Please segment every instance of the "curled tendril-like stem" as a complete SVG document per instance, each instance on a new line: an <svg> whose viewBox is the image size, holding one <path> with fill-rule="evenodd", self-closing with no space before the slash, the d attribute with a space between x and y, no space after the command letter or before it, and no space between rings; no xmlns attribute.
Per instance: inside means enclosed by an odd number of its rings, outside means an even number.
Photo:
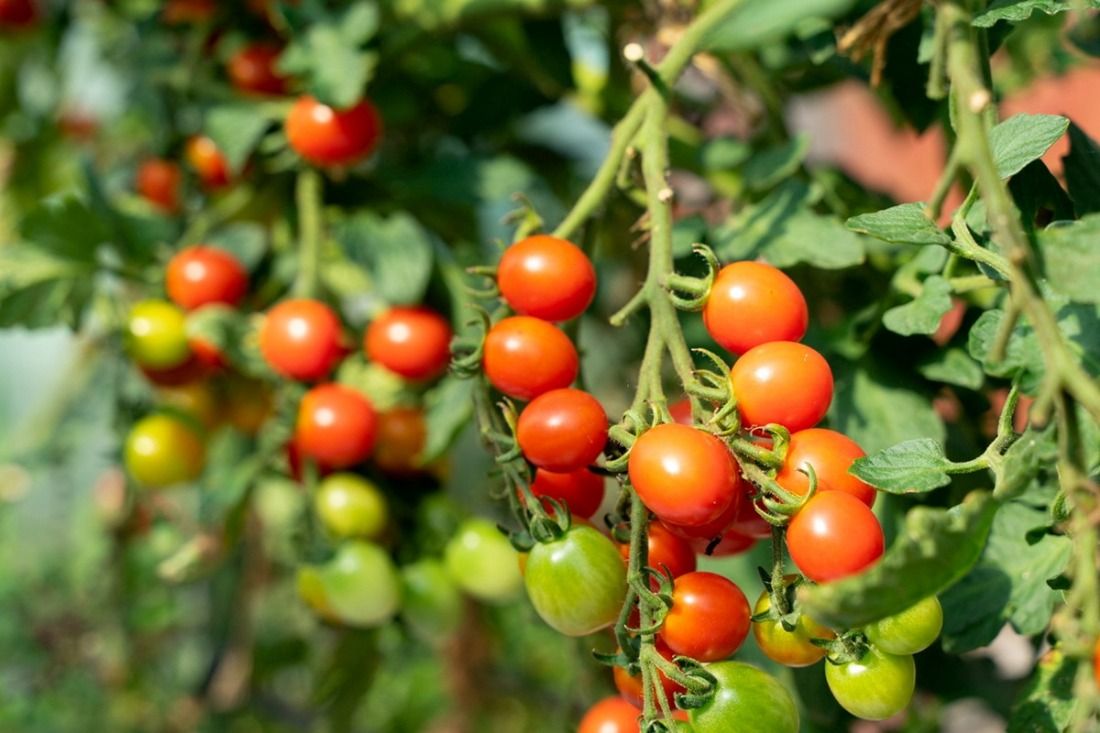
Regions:
<svg viewBox="0 0 1100 733"><path fill-rule="evenodd" d="M707 272L703 277L685 276L674 272L666 276L662 284L666 290L669 299L677 309L688 311L698 311L704 307L709 297L718 270L721 264L714 252L706 245L697 243L693 245L693 252L701 256L705 261Z"/></svg>
<svg viewBox="0 0 1100 733"><path fill-rule="evenodd" d="M484 348L484 342L491 325L491 319L489 314L485 309L475 306L472 309L475 317L466 324L471 328L472 333L458 336L451 341L451 350L452 358L450 366L451 373L460 378L472 378L480 374Z"/></svg>
<svg viewBox="0 0 1100 733"><path fill-rule="evenodd" d="M506 224L515 226L514 237L513 241L519 241L541 230L544 225L544 221L529 198L524 193L515 193L512 197L518 204L517 208L507 214L504 219Z"/></svg>
<svg viewBox="0 0 1100 733"><path fill-rule="evenodd" d="M481 300L491 300L500 297L500 290L496 279L497 273L497 268L493 266L471 266L466 269L467 273L483 279L487 282L483 286L478 286L471 284L465 284L463 288L466 294L473 298Z"/></svg>

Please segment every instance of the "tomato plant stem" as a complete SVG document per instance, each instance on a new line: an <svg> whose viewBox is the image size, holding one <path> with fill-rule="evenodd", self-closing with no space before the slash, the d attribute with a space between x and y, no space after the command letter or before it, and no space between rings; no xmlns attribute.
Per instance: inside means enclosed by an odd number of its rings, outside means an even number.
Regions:
<svg viewBox="0 0 1100 733"><path fill-rule="evenodd" d="M295 294L301 297L316 297L319 285L319 262L323 232L322 209L322 181L320 173L312 168L304 168L298 175L296 190L296 199L299 221L299 256L297 277L294 286Z"/></svg>

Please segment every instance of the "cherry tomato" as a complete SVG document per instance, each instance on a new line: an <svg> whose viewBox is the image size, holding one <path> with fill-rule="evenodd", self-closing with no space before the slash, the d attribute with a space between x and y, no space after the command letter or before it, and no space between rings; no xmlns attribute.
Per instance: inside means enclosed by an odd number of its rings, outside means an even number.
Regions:
<svg viewBox="0 0 1100 733"><path fill-rule="evenodd" d="M13 29L26 28L34 25L38 18L38 12L34 0L0 0L0 28L8 28Z"/></svg>
<svg viewBox="0 0 1100 733"><path fill-rule="evenodd" d="M530 402L519 416L517 427L517 441L526 458L537 467L560 473L581 469L593 463L603 450L607 440L608 427L606 414L598 400L588 393L573 388L564 388L543 393Z"/></svg>
<svg viewBox="0 0 1100 733"><path fill-rule="evenodd" d="M511 601L517 597L523 582L519 567L519 555L505 536L492 522L478 517L464 521L456 533L448 542L444 551L444 560L449 575L463 591L480 600L493 603L503 603Z"/></svg>
<svg viewBox="0 0 1100 733"><path fill-rule="evenodd" d="M811 643L811 638L832 639L836 636L832 630L818 623L803 612L793 631L787 631L778 620L768 619L753 623L753 635L760 649L766 656L774 661L789 667L803 667L811 665L825 657L826 650ZM770 610L772 600L765 590L759 597L753 609L753 616Z"/></svg>
<svg viewBox="0 0 1100 733"><path fill-rule="evenodd" d="M689 711L689 719L693 733L729 733L744 731L757 731L771 733L799 733L799 717L797 708L789 692L778 680L757 668L741 662L725 661L707 665L706 669L717 679L717 688L713 697L703 706Z"/></svg>
<svg viewBox="0 0 1100 733"><path fill-rule="evenodd" d="M267 363L279 374L292 379L313 381L325 378L344 353L341 341L341 324L336 314L326 305L319 301L308 299L293 299L280 302L268 311L259 334L260 349Z"/></svg>
<svg viewBox="0 0 1100 733"><path fill-rule="evenodd" d="M167 213L176 213L180 207L180 190L182 179L182 174L177 164L167 160L154 158L143 161L137 169L136 178L136 189L139 194L157 208Z"/></svg>
<svg viewBox="0 0 1100 733"><path fill-rule="evenodd" d="M332 559L321 567L302 567L299 576L299 591L322 616L349 625L364 627L378 626L392 618L400 608L401 592L400 580L389 554L379 546L366 541L349 541L340 545Z"/></svg>
<svg viewBox="0 0 1100 733"><path fill-rule="evenodd" d="M629 477L639 496L648 508L664 521L686 526L699 526L716 519L741 497L739 474L729 450L719 438L699 430L678 424L663 424L648 430L637 439L631 449L628 464Z"/></svg>
<svg viewBox="0 0 1100 733"><path fill-rule="evenodd" d="M212 138L205 136L193 136L187 141L185 149L185 156L190 166L196 173L203 186L209 189L216 189L224 187L229 184L231 179L227 160Z"/></svg>
<svg viewBox="0 0 1100 733"><path fill-rule="evenodd" d="M504 318L491 328L485 340L483 362L485 374L494 387L505 394L521 400L529 400L551 390L567 387L575 380L579 370L579 358L574 345L561 330L543 320L525 316Z"/></svg>
<svg viewBox="0 0 1100 733"><path fill-rule="evenodd" d="M127 325L126 342L127 351L139 365L157 370L164 370L183 365L191 356L186 330L186 319L182 310L169 302L158 300L147 300L135 304L131 309Z"/></svg>
<svg viewBox="0 0 1100 733"><path fill-rule="evenodd" d="M364 347L367 358L382 365L389 370L407 379L421 381L435 378L445 372L450 360L450 343L453 333L447 320L430 309L422 307L392 307L369 324L364 341Z"/></svg>
<svg viewBox="0 0 1100 733"><path fill-rule="evenodd" d="M741 500L735 500L724 511L712 520L700 525L682 525L662 519L662 524L671 532L678 536L691 541L700 540L704 545L722 534L738 514Z"/></svg>
<svg viewBox="0 0 1100 733"><path fill-rule="evenodd" d="M427 439L427 428L423 413L420 409L411 407L396 407L380 414L376 444L372 461L384 472L395 475L411 475L423 470L419 460Z"/></svg>
<svg viewBox="0 0 1100 733"><path fill-rule="evenodd" d="M163 405L178 410L199 423L207 430L213 430L221 420L221 412L219 399L211 385L208 381L200 380L180 385L163 387L157 390L158 401Z"/></svg>
<svg viewBox="0 0 1100 733"><path fill-rule="evenodd" d="M226 356L216 344L201 336L191 335L189 339L189 345L194 359L208 372L215 372L227 366Z"/></svg>
<svg viewBox="0 0 1100 733"><path fill-rule="evenodd" d="M857 573L871 565L884 553L884 536L878 520L868 507L850 494L836 491L826 491L816 495L799 510L787 527L787 543L791 558L806 577L820 583L838 579Z"/></svg>
<svg viewBox="0 0 1100 733"><path fill-rule="evenodd" d="M703 311L704 324L710 334L722 347L735 354L740 355L761 344L779 341L800 341L805 334L808 323L808 308L804 296L796 284L782 271L766 263L743 261L728 265L720 270L716 277Z"/></svg>
<svg viewBox="0 0 1100 733"><path fill-rule="evenodd" d="M754 504L754 488L751 483L743 480L742 485L743 489L742 498L738 505L738 509L728 526L728 530L735 532L741 536L756 539L769 538L772 533L770 524L757 513Z"/></svg>
<svg viewBox="0 0 1100 733"><path fill-rule="evenodd" d="M124 450L124 459L127 470L137 483L152 488L160 488L193 481L202 473L205 461L205 444L199 433L186 420L166 414L152 414L141 419L132 428L126 439Z"/></svg>
<svg viewBox="0 0 1100 733"><path fill-rule="evenodd" d="M401 616L411 631L418 637L431 644L438 644L452 637L458 629L463 618L462 597L460 591L439 560L427 558L403 567L400 572L403 592Z"/></svg>
<svg viewBox="0 0 1100 733"><path fill-rule="evenodd" d="M217 4L215 0L167 0L164 7L163 14L164 21L170 25L197 24L210 22L217 11Z"/></svg>
<svg viewBox="0 0 1100 733"><path fill-rule="evenodd" d="M584 312L593 300L596 289L595 271L591 261L580 248L566 240L546 235L532 235L514 244L506 250L499 264L497 278L502 297L516 313L556 322L571 320Z"/></svg>
<svg viewBox="0 0 1100 733"><path fill-rule="evenodd" d="M714 557L725 557L739 555L751 549L756 543L756 538L742 534L735 529L727 528L720 536L717 544L713 544L713 538L707 539L701 539L697 538L691 541L693 547L698 554L705 554Z"/></svg>
<svg viewBox="0 0 1100 733"><path fill-rule="evenodd" d="M818 352L802 344L791 342L771 342L753 348L740 357L734 364L730 374L731 385L737 398L742 424L747 427L776 423L785 427L792 433L812 427L825 416L833 395L833 378L827 362Z"/></svg>
<svg viewBox="0 0 1100 733"><path fill-rule="evenodd" d="M538 615L551 627L567 636L583 636L615 624L626 595L626 569L618 550L613 542L594 528L575 524L561 538L548 542L539 542L529 551L524 580L528 595Z"/></svg>
<svg viewBox="0 0 1100 733"><path fill-rule="evenodd" d="M673 403L668 406L670 415L675 423L690 426L694 424L691 401L687 398L683 398Z"/></svg>
<svg viewBox="0 0 1100 733"><path fill-rule="evenodd" d="M906 610L875 622L867 626L864 631L870 641L881 651L896 655L910 655L915 654L929 647L939 635L943 626L943 614L941 604L935 596L929 596Z"/></svg>
<svg viewBox="0 0 1100 733"><path fill-rule="evenodd" d="M812 428L792 434L785 462L776 475L776 482L789 492L801 496L807 493L809 486L809 477L798 469L811 465L818 481L818 491L835 490L851 494L869 506L873 505L876 495L875 489L847 472L854 461L866 454L853 440L842 434L828 429Z"/></svg>
<svg viewBox="0 0 1100 733"><path fill-rule="evenodd" d="M554 499L567 505L571 513L576 517L589 518L596 512L602 503L605 490L603 477L585 468L563 473L553 472L538 468L530 487L534 496Z"/></svg>
<svg viewBox="0 0 1100 733"><path fill-rule="evenodd" d="M248 274L238 260L231 254L223 250L205 245L194 245L181 250L172 257L166 268L166 289L170 299L185 310L193 310L208 304L223 304L229 306L237 306L248 291Z"/></svg>
<svg viewBox="0 0 1100 733"><path fill-rule="evenodd" d="M290 147L308 162L321 166L348 165L368 156L376 147L382 132L382 120L371 102L364 99L348 109L338 110L322 103L310 96L302 96L295 102L286 119L285 130Z"/></svg>
<svg viewBox="0 0 1100 733"><path fill-rule="evenodd" d="M225 386L226 416L230 424L243 434L251 436L257 434L272 413L272 393L266 384L260 380L250 379L234 375L229 378Z"/></svg>
<svg viewBox="0 0 1100 733"><path fill-rule="evenodd" d="M294 440L303 457L312 458L325 468L345 468L366 460L373 450L377 427L377 415L369 400L358 391L340 384L330 383L315 386L303 396L299 408L295 431Z"/></svg>
<svg viewBox="0 0 1100 733"><path fill-rule="evenodd" d="M638 733L640 729L639 721L642 711L629 702L618 696L612 696L604 699L592 706L586 713L579 724L578 733Z"/></svg>
<svg viewBox="0 0 1100 733"><path fill-rule="evenodd" d="M288 80L278 72L276 65L282 49L274 45L263 43L251 43L241 48L230 57L227 67L227 74L234 87L246 93L269 95L280 95L286 93Z"/></svg>
<svg viewBox="0 0 1100 733"><path fill-rule="evenodd" d="M625 668L616 666L613 670L613 679L620 694L626 700L639 707L643 707L643 683L641 674L631 675ZM658 672L667 701L672 705L674 701L674 695L684 691L683 687L666 676L663 672ZM655 645L658 652L667 660L672 661L674 654L665 644L658 639Z"/></svg>
<svg viewBox="0 0 1100 733"><path fill-rule="evenodd" d="M697 564L696 552L688 541L672 532L659 522L653 522L648 526L647 557L647 565L662 572L666 570L675 578L695 571ZM630 544L620 544L620 552L624 560L629 560Z"/></svg>
<svg viewBox="0 0 1100 733"><path fill-rule="evenodd" d="M738 586L727 578L714 573L697 571L678 576L673 583L672 605L667 614L659 636L673 652L705 662L719 661L730 656L739 648L749 633L751 616L747 600Z"/></svg>
<svg viewBox="0 0 1100 733"><path fill-rule="evenodd" d="M367 539L375 539L382 533L389 521L386 499L374 484L362 477L351 473L334 473L321 480L314 497L315 512L326 529L335 537L361 537Z"/></svg>
<svg viewBox="0 0 1100 733"><path fill-rule="evenodd" d="M827 684L834 697L842 707L854 716L868 720L883 720L891 717L907 707L915 690L915 665L912 655L899 656L885 653L871 646L859 661L843 664L826 664L825 668Z"/></svg>

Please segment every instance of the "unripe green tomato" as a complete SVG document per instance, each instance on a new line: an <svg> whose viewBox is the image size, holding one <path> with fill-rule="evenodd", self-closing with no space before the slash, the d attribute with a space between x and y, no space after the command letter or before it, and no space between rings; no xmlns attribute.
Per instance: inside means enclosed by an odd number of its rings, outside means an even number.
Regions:
<svg viewBox="0 0 1100 733"><path fill-rule="evenodd" d="M320 599L315 607L326 607L331 610L332 617L347 625L366 627L378 626L393 617L399 609L401 598L400 580L389 554L376 544L362 541L349 541L340 546L330 561L318 569ZM303 581L299 576L300 590Z"/></svg>
<svg viewBox="0 0 1100 733"><path fill-rule="evenodd" d="M461 593L441 562L435 559L423 559L401 568L403 596L402 616L413 633L428 643L438 643L446 640L457 630L462 618L462 598Z"/></svg>
<svg viewBox="0 0 1100 733"><path fill-rule="evenodd" d="M897 655L909 655L917 653L929 647L939 635L943 626L943 614L941 605L936 596L929 596L901 613L882 619L867 626L864 630L869 640L882 651Z"/></svg>
<svg viewBox="0 0 1100 733"><path fill-rule="evenodd" d="M353 473L335 473L324 478L320 483L314 498L315 510L327 530L336 537L360 537L368 539L377 538L385 528L388 520L388 511L385 498L373 483Z"/></svg>
<svg viewBox="0 0 1100 733"><path fill-rule="evenodd" d="M191 355L186 329L186 317L184 311L173 304L162 300L147 300L135 304L129 314L126 337L126 347L129 354L139 365L153 369L169 369L183 364Z"/></svg>
<svg viewBox="0 0 1100 733"><path fill-rule="evenodd" d="M883 652L871 646L859 661L842 664L826 663L825 668L827 684L837 702L852 715L868 720L884 720L900 712L910 703L915 687L915 664L912 655L894 655Z"/></svg>
<svg viewBox="0 0 1100 733"><path fill-rule="evenodd" d="M127 436L124 448L124 460L127 471L139 484L151 488L160 488L195 480L202 472L205 460L205 444L197 430L181 418L167 414L152 414L138 421Z"/></svg>
<svg viewBox="0 0 1100 733"><path fill-rule="evenodd" d="M334 623L339 622L327 598L323 585L320 568L312 566L300 566L297 571L296 580L297 590L301 598L319 617Z"/></svg>
<svg viewBox="0 0 1100 733"><path fill-rule="evenodd" d="M447 544L444 551L445 565L450 576L463 591L483 601L502 603L516 599L522 584L518 554L507 539L494 524L484 519L474 518L465 521Z"/></svg>
<svg viewBox="0 0 1100 733"><path fill-rule="evenodd" d="M704 706L689 711L689 721L694 733L739 733L743 731L755 731L771 733L799 733L798 710L790 693L778 680L756 667L737 661L725 661L706 665L706 669L717 679L717 685L713 696Z"/></svg>

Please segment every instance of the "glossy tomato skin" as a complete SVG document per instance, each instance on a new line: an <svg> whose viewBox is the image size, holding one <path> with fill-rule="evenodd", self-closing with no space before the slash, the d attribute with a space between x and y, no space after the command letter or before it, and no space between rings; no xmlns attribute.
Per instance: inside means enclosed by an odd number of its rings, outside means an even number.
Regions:
<svg viewBox="0 0 1100 733"><path fill-rule="evenodd" d="M302 566L299 576L299 590L321 615L348 625L363 627L378 626L392 618L400 608L401 598L400 578L388 553L376 544L363 541L349 541L341 544L330 561L321 567Z"/></svg>
<svg viewBox="0 0 1100 733"><path fill-rule="evenodd" d="M579 470L593 463L605 447L608 431L607 416L598 400L586 391L564 388L543 393L530 402L523 410L518 419L517 430L518 443L526 458L537 467L560 473Z"/></svg>
<svg viewBox="0 0 1100 733"><path fill-rule="evenodd" d="M855 459L865 456L864 452L855 441L838 432L820 428L812 428L791 434L785 462L776 474L776 480L784 489L802 497L809 490L809 477L798 469L811 465L818 481L817 490L843 491L850 494L869 506L873 505L876 495L875 489L847 472Z"/></svg>
<svg viewBox="0 0 1100 733"><path fill-rule="evenodd" d="M0 0L0 29L18 29L30 27L35 24L38 18L37 6L33 0Z"/></svg>
<svg viewBox="0 0 1100 733"><path fill-rule="evenodd" d="M653 522L648 526L647 565L661 572L667 572L674 578L694 572L697 566L697 559L695 551L689 541L675 534L659 522ZM619 546L624 560L629 560L630 546L624 543Z"/></svg>
<svg viewBox="0 0 1100 733"><path fill-rule="evenodd" d="M325 304L311 299L291 299L280 302L268 311L261 327L259 335L260 349L267 363L280 375L296 380L313 381L325 378L343 355L341 325L336 313Z"/></svg>
<svg viewBox="0 0 1100 733"><path fill-rule="evenodd" d="M166 213L176 213L180 207L180 190L182 182L182 172L177 164L168 160L154 158L143 161L136 171L136 189L139 194L157 208Z"/></svg>
<svg viewBox="0 0 1100 733"><path fill-rule="evenodd" d="M281 95L287 91L287 79L276 70L276 63L282 51L278 46L264 43L251 43L241 48L230 57L227 67L228 77L235 88L246 93L266 95Z"/></svg>
<svg viewBox="0 0 1100 733"><path fill-rule="evenodd" d="M377 429L377 415L369 400L358 391L340 384L330 383L316 386L304 395L299 406L294 441L302 456L314 460L321 466L331 469L346 468L365 461L373 450Z"/></svg>
<svg viewBox="0 0 1100 733"><path fill-rule="evenodd" d="M290 110L285 123L285 129L290 147L308 162L320 166L335 166L352 164L368 156L375 148L382 133L382 122L377 110L369 100L364 99L348 109L340 110L332 108L307 95L299 98Z"/></svg>
<svg viewBox="0 0 1100 733"><path fill-rule="evenodd" d="M524 582L519 569L519 555L508 540L492 522L478 517L464 521L447 544L444 551L445 565L450 576L463 591L482 601L493 603L504 603L515 600Z"/></svg>
<svg viewBox="0 0 1100 733"><path fill-rule="evenodd" d="M591 261L580 248L566 240L546 235L532 235L514 244L506 250L500 261L497 277L502 297L516 313L556 322L571 320L584 312L593 300L596 289L596 275Z"/></svg>
<svg viewBox="0 0 1100 733"><path fill-rule="evenodd" d="M575 380L579 370L579 358L575 347L562 331L546 321L526 316L516 316L503 319L491 328L485 340L483 363L485 373L491 384L502 393L520 400L530 400L544 393L569 386Z"/></svg>
<svg viewBox="0 0 1100 733"><path fill-rule="evenodd" d="M385 530L389 517L386 500L377 486L361 476L350 473L333 473L320 481L314 496L315 512L328 532L336 537L360 537L366 539L375 539Z"/></svg>
<svg viewBox="0 0 1100 733"><path fill-rule="evenodd" d="M743 261L727 265L718 272L703 311L704 324L710 334L722 347L735 354L740 355L761 344L778 341L800 341L805 334L808 323L808 309L804 296L796 284L781 270L761 262Z"/></svg>
<svg viewBox="0 0 1100 733"><path fill-rule="evenodd" d="M166 414L152 414L141 419L133 426L125 441L124 458L127 470L137 483L150 488L161 488L193 481L201 475L205 461L205 444L197 430L181 418Z"/></svg>
<svg viewBox="0 0 1100 733"><path fill-rule="evenodd" d="M828 663L825 668L828 687L839 704L852 715L867 720L885 720L907 708L915 688L915 665L912 655L890 655L871 646L859 661L839 665Z"/></svg>
<svg viewBox="0 0 1100 733"><path fill-rule="evenodd" d="M802 667L809 666L824 658L826 650L811 643L811 638L832 639L836 636L832 630L818 623L803 612L793 631L787 631L778 620L768 619L753 623L753 635L761 651L772 660L789 667ZM753 616L765 612L771 607L771 599L766 591L761 593L753 609Z"/></svg>
<svg viewBox="0 0 1100 733"><path fill-rule="evenodd" d="M397 407L380 413L376 444L372 461L385 473L400 476L415 474L423 470L420 464L420 458L427 439L427 428L422 410L412 407Z"/></svg>
<svg viewBox="0 0 1100 733"><path fill-rule="evenodd" d="M170 299L182 308L189 311L211 304L220 304L234 307L240 304L247 292L248 284L248 273L233 255L223 250L205 245L194 245L179 251L169 262L166 269L166 289Z"/></svg>
<svg viewBox="0 0 1100 733"><path fill-rule="evenodd" d="M735 362L730 373L731 386L737 398L742 424L747 427L778 423L793 433L812 427L824 417L831 401L833 392L833 380L831 371L826 361L818 352L803 344L791 342L770 342L752 348Z"/></svg>
<svg viewBox="0 0 1100 733"><path fill-rule="evenodd" d="M850 494L836 491L825 491L817 494L799 510L787 527L787 543L791 558L806 577L819 583L835 580L857 573L870 566L884 553L884 535L878 520L868 507Z"/></svg>
<svg viewBox="0 0 1100 733"><path fill-rule="evenodd" d="M156 370L166 370L181 366L191 358L191 352L186 331L186 318L182 310L171 303L161 300L146 300L133 305L129 315L125 340L128 354L141 366Z"/></svg>
<svg viewBox="0 0 1100 733"><path fill-rule="evenodd" d="M631 703L620 697L614 696L599 701L588 710L579 724L578 733L636 733L640 730L639 721L642 711Z"/></svg>
<svg viewBox="0 0 1100 733"><path fill-rule="evenodd" d="M729 450L719 438L694 428L673 423L659 425L643 433L633 444L628 461L628 470L631 482L644 504L663 521L685 526L698 527L716 519L741 497L739 473Z"/></svg>
<svg viewBox="0 0 1100 733"><path fill-rule="evenodd" d="M689 398L683 398L668 405L669 413L675 423L689 426L693 425L694 420L691 403Z"/></svg>
<svg viewBox="0 0 1100 733"><path fill-rule="evenodd" d="M524 582L531 602L539 616L554 629L568 636L583 636L615 624L626 595L626 569L618 550L612 541L592 527L575 524L560 538L551 542L537 543L528 554Z"/></svg>
<svg viewBox="0 0 1100 733"><path fill-rule="evenodd" d="M936 596L929 596L904 611L877 621L864 628L864 632L872 643L883 652L896 655L910 655L915 654L929 647L939 636L943 626L943 616L942 607Z"/></svg>
<svg viewBox="0 0 1100 733"><path fill-rule="evenodd" d="M223 188L231 182L228 162L214 141L209 136L192 136L187 142L185 149L185 156L190 166L196 173L203 186L209 189Z"/></svg>
<svg viewBox="0 0 1100 733"><path fill-rule="evenodd" d="M539 468L536 472L530 488L535 496L564 502L574 516L588 519L594 515L602 503L605 491L604 478L586 468L562 473L554 472Z"/></svg>
<svg viewBox="0 0 1100 733"><path fill-rule="evenodd" d="M750 612L747 600L738 586L727 578L714 573L697 571L682 575L673 582L672 603L658 636L675 653L704 662L715 662L731 656L743 643L750 630Z"/></svg>
<svg viewBox="0 0 1100 733"><path fill-rule="evenodd" d="M689 711L689 719L693 733L731 733L743 731L757 731L771 733L799 733L799 717L797 708L789 692L778 680L757 668L741 662L726 661L707 665L706 669L717 678L717 689L713 697L706 705Z"/></svg>
<svg viewBox="0 0 1100 733"><path fill-rule="evenodd" d="M446 371L450 360L450 342L453 335L450 325L441 315L425 307L392 307L373 320L367 330L364 341L364 348L368 359L409 380L422 381L436 378Z"/></svg>

